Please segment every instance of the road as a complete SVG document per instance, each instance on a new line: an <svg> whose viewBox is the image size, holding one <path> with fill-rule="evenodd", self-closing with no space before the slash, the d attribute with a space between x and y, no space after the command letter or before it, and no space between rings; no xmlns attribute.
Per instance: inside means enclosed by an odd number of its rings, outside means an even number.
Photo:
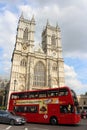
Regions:
<svg viewBox="0 0 87 130"><path fill-rule="evenodd" d="M85 120L82 120L79 124L74 126L72 125L73 126L67 125L59 125L55 126L57 125L53 126L48 124L36 124L26 123L25 125L13 126L8 125L4 124L0 124L0 130L86 130L87 128L87 119L83 119Z"/></svg>

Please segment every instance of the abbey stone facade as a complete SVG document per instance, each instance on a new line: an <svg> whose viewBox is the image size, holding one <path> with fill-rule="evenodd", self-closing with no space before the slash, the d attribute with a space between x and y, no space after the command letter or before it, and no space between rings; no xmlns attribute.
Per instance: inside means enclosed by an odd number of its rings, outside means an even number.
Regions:
<svg viewBox="0 0 87 130"><path fill-rule="evenodd" d="M47 22L45 28L42 33L42 38L41 45L42 47L37 50L34 50L34 44L35 26L35 20L33 16L31 20L29 20L24 18L23 14L22 14L19 19L17 30L16 40L14 49L12 57L11 77L10 82L10 88L9 92L16 91L36 90L39 89L51 88L64 86L65 81L63 80L65 79L64 74L64 61L62 55L61 36L61 32L59 26L58 28L58 24L56 27L50 25L49 22Z"/></svg>

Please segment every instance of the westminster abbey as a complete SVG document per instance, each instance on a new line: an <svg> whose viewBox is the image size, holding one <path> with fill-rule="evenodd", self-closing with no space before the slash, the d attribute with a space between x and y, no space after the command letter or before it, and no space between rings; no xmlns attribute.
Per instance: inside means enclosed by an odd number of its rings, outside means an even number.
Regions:
<svg viewBox="0 0 87 130"><path fill-rule="evenodd" d="M49 88L61 87L64 86L65 82L64 71L64 61L62 55L61 37L61 33L60 29L58 25L55 27L51 25L50 25L48 21L47 22L44 29L43 29L42 33L41 48L40 46L37 50L33 49L35 48L34 46L35 40L34 42L35 34L35 22L34 15L31 20L25 19L23 15L23 13L20 17L18 22L15 46L13 51L12 58L11 74L10 79L10 87L9 91L10 93L14 91L20 91L33 90Z"/></svg>

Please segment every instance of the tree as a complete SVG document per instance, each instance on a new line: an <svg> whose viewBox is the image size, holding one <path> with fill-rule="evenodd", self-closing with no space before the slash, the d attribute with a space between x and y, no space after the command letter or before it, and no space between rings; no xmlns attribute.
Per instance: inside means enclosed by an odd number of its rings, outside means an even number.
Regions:
<svg viewBox="0 0 87 130"><path fill-rule="evenodd" d="M87 95L87 92L85 92L85 95Z"/></svg>

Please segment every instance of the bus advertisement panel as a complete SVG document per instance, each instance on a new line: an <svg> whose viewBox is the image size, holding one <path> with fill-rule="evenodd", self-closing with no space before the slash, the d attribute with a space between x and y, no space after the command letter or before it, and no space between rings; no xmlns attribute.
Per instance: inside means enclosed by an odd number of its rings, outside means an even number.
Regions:
<svg viewBox="0 0 87 130"><path fill-rule="evenodd" d="M59 102L58 98L43 99L43 100L42 99L36 99L34 100L32 99L32 100L17 100L14 102L15 106L19 106L20 105L20 106L25 106L25 105L33 105L33 104L36 105L36 104L39 105L39 111L38 111L39 114L47 114L48 113L48 107L47 106L48 104L58 104ZM25 108L26 109L26 107ZM15 109L16 109L16 108ZM16 110L15 110L16 111ZM26 111L26 110L25 111Z"/></svg>

